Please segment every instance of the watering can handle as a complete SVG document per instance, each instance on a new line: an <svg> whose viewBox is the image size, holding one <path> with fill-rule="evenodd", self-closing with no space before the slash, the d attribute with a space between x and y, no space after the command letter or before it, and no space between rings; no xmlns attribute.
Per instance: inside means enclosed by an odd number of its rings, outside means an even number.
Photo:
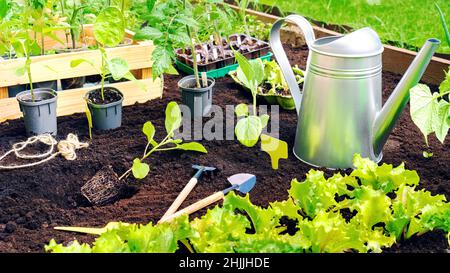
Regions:
<svg viewBox="0 0 450 273"><path fill-rule="evenodd" d="M297 15L290 15L285 18L278 20L273 26L271 30L270 37L270 42L272 50L280 67L282 72L289 87L296 106L297 114L299 113L301 103L302 99L302 94L296 80L295 76L281 42L280 31L282 27L286 20L292 21L294 23L301 29L305 38L308 48L315 40L315 36L314 31L311 25L304 17Z"/></svg>

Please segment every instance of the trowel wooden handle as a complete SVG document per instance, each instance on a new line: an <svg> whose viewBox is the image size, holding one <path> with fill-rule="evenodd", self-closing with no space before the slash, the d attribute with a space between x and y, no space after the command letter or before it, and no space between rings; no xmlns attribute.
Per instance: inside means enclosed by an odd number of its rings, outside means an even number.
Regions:
<svg viewBox="0 0 450 273"><path fill-rule="evenodd" d="M224 193L221 191L212 195L193 204L181 210L176 213L169 216L161 219L159 223L168 222L169 222L178 217L182 215L189 215L216 202L224 198Z"/></svg>
<svg viewBox="0 0 450 273"><path fill-rule="evenodd" d="M198 179L194 176L183 189L169 208L166 212L161 219L163 219L175 213L190 193L196 185L198 183Z"/></svg>

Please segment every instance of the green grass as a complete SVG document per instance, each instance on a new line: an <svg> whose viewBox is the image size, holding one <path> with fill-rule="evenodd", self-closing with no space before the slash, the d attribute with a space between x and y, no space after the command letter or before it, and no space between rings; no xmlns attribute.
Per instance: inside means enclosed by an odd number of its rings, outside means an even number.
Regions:
<svg viewBox="0 0 450 273"><path fill-rule="evenodd" d="M427 38L435 37L441 40L441 45L437 52L444 53L450 53L450 47L446 41L444 30L442 26L438 12L434 5L435 1L439 5L445 16L446 22L450 27L450 4L448 0L257 0L256 2L270 6L277 6L284 12L293 12L318 21L339 25L346 25L356 29L368 26L372 27L379 35L384 43L388 43L397 46L409 49L416 50L421 47ZM370 2L379 4L369 4Z"/></svg>

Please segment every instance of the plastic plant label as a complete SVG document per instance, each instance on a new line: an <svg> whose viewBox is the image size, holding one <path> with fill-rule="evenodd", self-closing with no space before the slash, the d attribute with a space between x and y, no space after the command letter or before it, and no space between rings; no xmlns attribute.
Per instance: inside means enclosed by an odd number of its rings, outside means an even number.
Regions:
<svg viewBox="0 0 450 273"><path fill-rule="evenodd" d="M217 48L213 48L213 56L214 60L217 60L218 59L218 55Z"/></svg>
<svg viewBox="0 0 450 273"><path fill-rule="evenodd" d="M239 47L242 43L241 38L240 36L237 36L237 44Z"/></svg>
<svg viewBox="0 0 450 273"><path fill-rule="evenodd" d="M277 171L279 164L279 160L282 159L287 159L288 157L288 146L286 142L272 137L268 135L262 134L261 137L261 147L262 151L266 152L271 158L272 168Z"/></svg>
<svg viewBox="0 0 450 273"><path fill-rule="evenodd" d="M197 62L200 62L201 60L201 55L199 54L196 55Z"/></svg>
<svg viewBox="0 0 450 273"><path fill-rule="evenodd" d="M202 72L201 75L203 87L207 87L208 85L207 74L206 72Z"/></svg>

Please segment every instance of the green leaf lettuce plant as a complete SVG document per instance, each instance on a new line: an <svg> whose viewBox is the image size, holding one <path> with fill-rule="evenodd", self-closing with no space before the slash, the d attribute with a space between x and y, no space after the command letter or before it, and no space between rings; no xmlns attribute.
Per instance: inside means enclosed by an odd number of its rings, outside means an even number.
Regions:
<svg viewBox="0 0 450 273"><path fill-rule="evenodd" d="M147 225L125 224L115 227L100 235L91 246L75 241L66 247L53 240L45 248L47 252L174 252L178 249L177 241L188 241L196 252L205 253L297 253L380 252L394 244L436 229L450 232L450 204L443 195L434 195L423 189L419 190L419 177L416 171L405 170L404 164L394 167L388 164L379 165L356 154L354 160L355 170L347 176L337 173L327 178L322 171L311 170L303 182L293 178L287 200L271 202L268 206L262 207L252 204L248 195L241 197L232 192L226 195L222 206L217 206L207 211L204 215L189 222L186 215L180 217L170 224ZM165 238L164 244L161 237Z"/></svg>

